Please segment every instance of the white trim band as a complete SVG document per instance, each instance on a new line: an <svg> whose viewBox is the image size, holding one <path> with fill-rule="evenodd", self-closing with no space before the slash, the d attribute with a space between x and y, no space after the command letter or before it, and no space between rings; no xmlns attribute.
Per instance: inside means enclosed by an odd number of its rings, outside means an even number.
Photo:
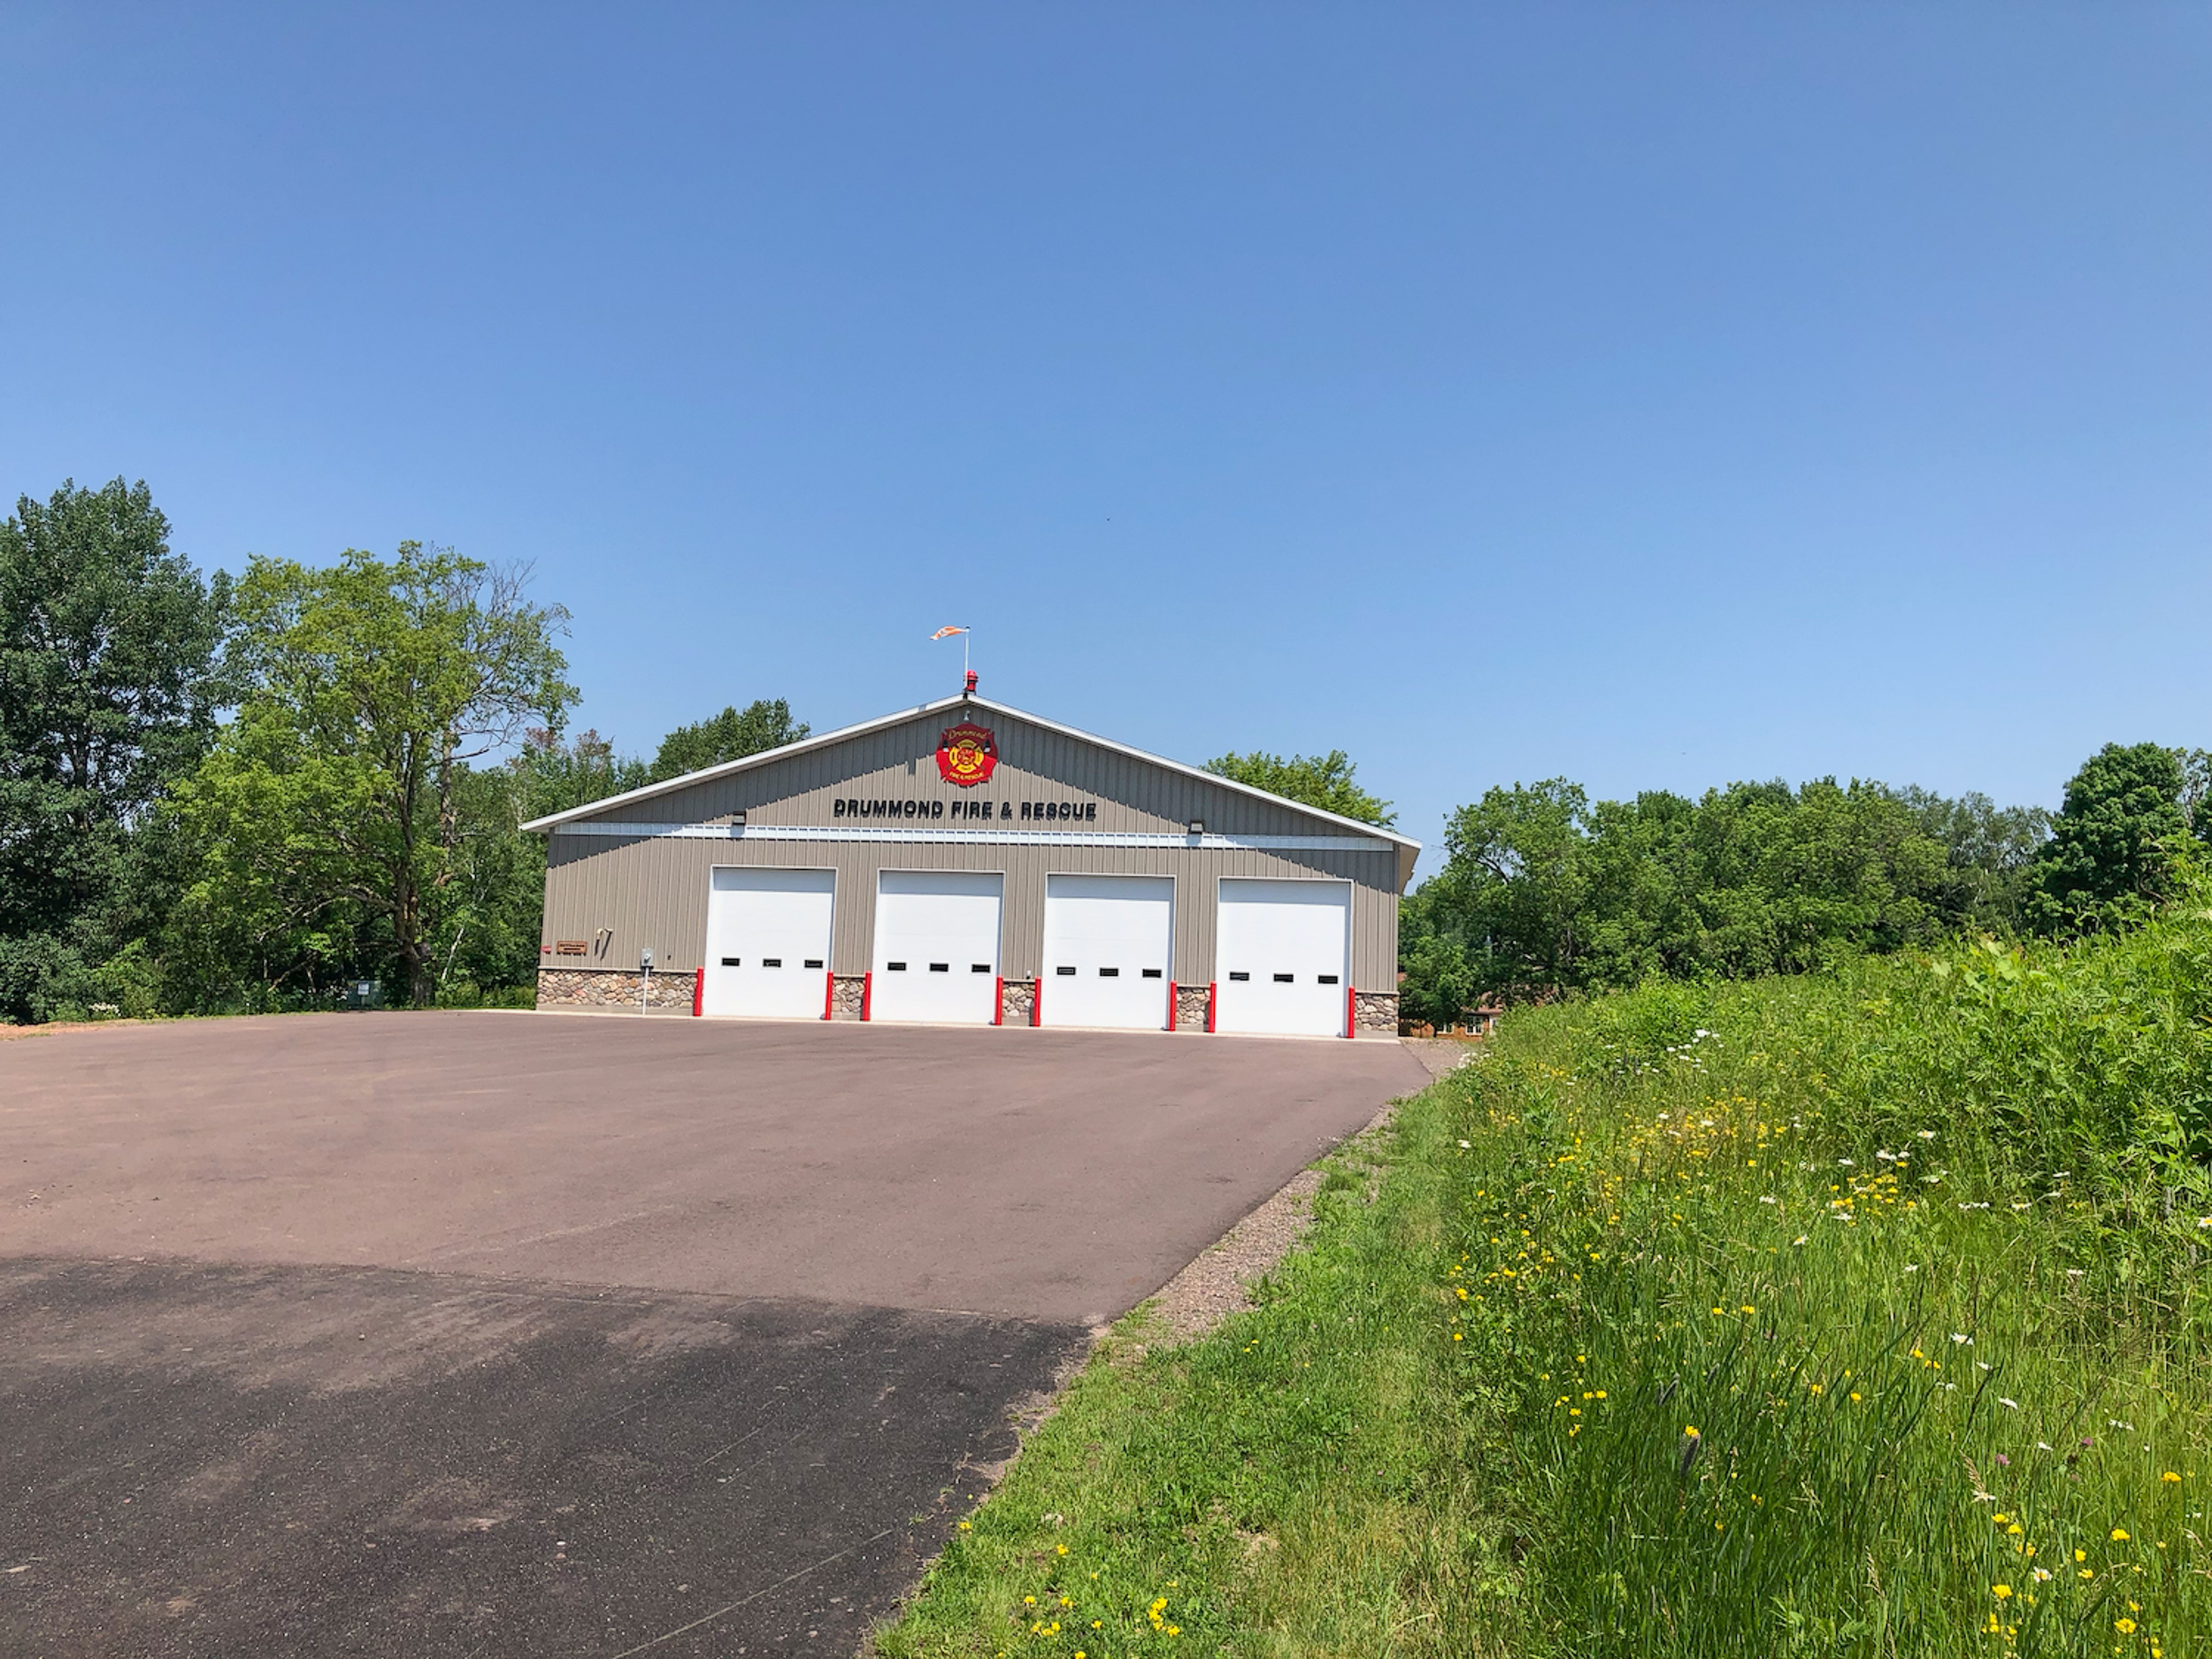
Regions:
<svg viewBox="0 0 2212 1659"><path fill-rule="evenodd" d="M901 827L634 823L586 821L556 825L552 833L637 839L661 838L819 842L933 843L1225 850L1390 852L1396 850L1393 842L1359 836L1142 833Z"/></svg>

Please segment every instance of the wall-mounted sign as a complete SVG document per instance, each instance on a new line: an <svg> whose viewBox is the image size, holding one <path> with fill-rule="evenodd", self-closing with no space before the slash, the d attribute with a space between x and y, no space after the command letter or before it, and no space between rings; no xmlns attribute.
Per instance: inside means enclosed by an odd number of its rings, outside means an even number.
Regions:
<svg viewBox="0 0 2212 1659"><path fill-rule="evenodd" d="M838 798L833 803L833 818L904 818L968 820L1079 821L1095 823L1099 813L1096 800L1021 801L900 799Z"/></svg>
<svg viewBox="0 0 2212 1659"><path fill-rule="evenodd" d="M994 737L990 730L968 721L947 728L941 734L935 756L941 778L958 787L972 787L987 781L995 767L997 757Z"/></svg>

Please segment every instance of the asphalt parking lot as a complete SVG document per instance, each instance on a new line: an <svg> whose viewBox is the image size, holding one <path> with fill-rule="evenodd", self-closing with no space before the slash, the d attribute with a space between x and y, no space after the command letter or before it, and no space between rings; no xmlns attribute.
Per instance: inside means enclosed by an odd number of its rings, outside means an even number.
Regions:
<svg viewBox="0 0 2212 1659"><path fill-rule="evenodd" d="M0 1043L0 1651L27 1655L239 1654L851 1654L1014 1447L1010 1416L1081 1355L1092 1326L1133 1306L1292 1173L1426 1075L1397 1045L489 1014L294 1017L91 1030Z"/></svg>

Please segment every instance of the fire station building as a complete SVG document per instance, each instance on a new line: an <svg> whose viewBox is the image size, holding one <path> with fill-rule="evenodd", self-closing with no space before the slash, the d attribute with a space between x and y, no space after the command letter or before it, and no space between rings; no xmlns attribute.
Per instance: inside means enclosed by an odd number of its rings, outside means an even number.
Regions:
<svg viewBox="0 0 2212 1659"><path fill-rule="evenodd" d="M525 827L549 835L538 1006L628 1006L721 1017L1059 1026L1320 1036L1395 1035L1397 907L1420 848L1394 832L1346 819L983 699L967 693L536 820Z"/></svg>

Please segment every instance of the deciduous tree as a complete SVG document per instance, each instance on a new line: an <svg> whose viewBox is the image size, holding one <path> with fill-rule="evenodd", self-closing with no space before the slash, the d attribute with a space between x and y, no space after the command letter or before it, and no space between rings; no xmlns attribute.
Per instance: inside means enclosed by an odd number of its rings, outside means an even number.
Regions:
<svg viewBox="0 0 2212 1659"><path fill-rule="evenodd" d="M741 710L733 706L705 720L676 728L665 736L649 770L649 781L658 782L765 751L805 738L810 730L806 724L794 721L786 699L756 700Z"/></svg>
<svg viewBox="0 0 2212 1659"><path fill-rule="evenodd" d="M528 600L526 566L498 569L410 541L389 560L350 549L329 569L256 557L238 584L244 699L205 762L179 792L178 809L208 859L193 896L203 926L255 930L234 943L278 983L309 981L343 958L342 930L380 945L402 992L417 1004L428 1002L463 902L468 763L509 745L531 724L557 730L574 695L556 637L565 630L566 611Z"/></svg>
<svg viewBox="0 0 2212 1659"><path fill-rule="evenodd" d="M170 880L163 837L149 833L150 810L165 786L201 758L224 695L219 663L230 597L226 576L207 581L167 544L168 525L144 484L117 479L96 491L66 481L42 503L27 495L0 527L0 1017L37 1019L113 991L103 983L104 965L157 922Z"/></svg>
<svg viewBox="0 0 2212 1659"><path fill-rule="evenodd" d="M1228 753L1205 763L1205 771L1340 816L1386 827L1396 822L1389 803L1363 788L1356 781L1356 764L1342 749L1334 749L1321 757L1282 756L1257 750L1246 754Z"/></svg>
<svg viewBox="0 0 2212 1659"><path fill-rule="evenodd" d="M2182 758L2173 750L2148 742L2125 745L2108 743L2085 763L2068 784L2061 810L2052 824L2052 838L2039 856L2033 914L2038 927L2048 933L2101 932L2131 918L2168 894L2177 856L2190 832L2182 800L2185 780Z"/></svg>

